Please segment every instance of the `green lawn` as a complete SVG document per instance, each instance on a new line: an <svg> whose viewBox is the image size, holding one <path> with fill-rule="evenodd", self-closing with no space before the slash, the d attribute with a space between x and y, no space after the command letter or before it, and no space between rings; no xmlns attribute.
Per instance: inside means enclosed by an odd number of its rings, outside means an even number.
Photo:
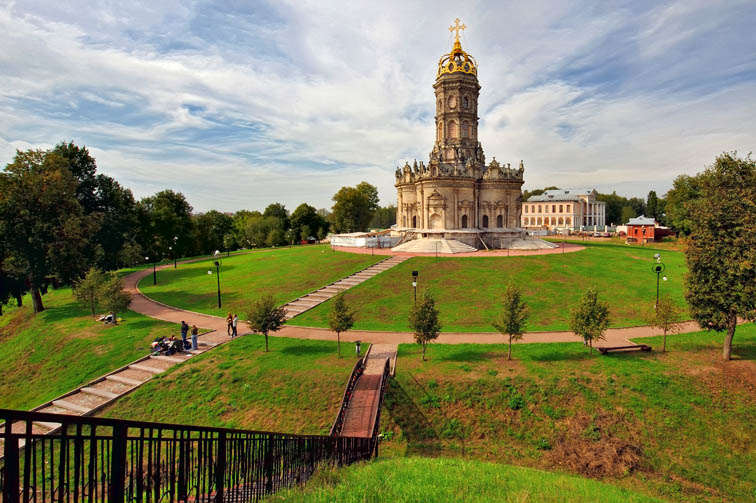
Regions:
<svg viewBox="0 0 756 503"><path fill-rule="evenodd" d="M756 326L750 324L737 328L733 349L736 361L721 362L722 334L697 333L669 336L669 352L635 353L591 357L580 343L516 345L512 361L507 361L505 345L430 345L427 362L422 362L418 345L400 345L396 376L386 397L381 426L386 439L381 451L388 456L460 456L545 469L558 469L612 481L626 488L677 501L732 501L753 502L756 497L756 378ZM661 337L642 340L659 349Z"/></svg>
<svg viewBox="0 0 756 503"><path fill-rule="evenodd" d="M522 286L531 314L527 330L568 330L569 309L579 300L586 287L593 286L599 290L601 298L609 302L613 327L644 325L643 311L652 307L656 293L656 276L651 270L655 248L610 244L586 243L588 249L574 253L523 257L497 257L447 258L415 257L348 291L347 300L357 311L356 329L408 331L407 317L412 300L411 271L419 271L418 296L427 290L433 294L437 302L444 331L494 331L491 322L498 313L501 292L508 281L513 281ZM683 280L686 269L683 253L661 250L668 280L661 284L662 293L667 293L681 306L685 305L683 297ZM327 302L289 321L293 325L326 327L331 302Z"/></svg>
<svg viewBox="0 0 756 503"><path fill-rule="evenodd" d="M104 413L107 417L186 424L216 426L306 434L327 434L338 410L346 382L356 360L350 351L343 351L350 356L336 357L336 342L274 338L270 338L270 352L264 353L264 340L262 336L252 335L236 339L160 374L131 394L118 401Z"/></svg>
<svg viewBox="0 0 756 503"><path fill-rule="evenodd" d="M531 469L470 460L409 457L411 458L380 459L374 462L357 464L345 468L320 471L304 488L281 492L267 499L272 502L325 503L387 502L398 503L445 503L456 502L479 503L498 502L515 503L528 502L539 503L543 502L566 503L601 502L611 503L658 502L658 500L607 484L585 478Z"/></svg>
<svg viewBox="0 0 756 503"><path fill-rule="evenodd" d="M181 265L176 269L166 269L157 273L157 285L153 286L153 279L151 274L140 281L139 288L144 294L160 302L198 312L224 316L228 311L243 313L253 299L264 293L272 293L277 301L282 304L367 267L386 257L334 252L326 244L256 251L250 254L223 256L220 275L223 309L217 309L217 278L212 259Z"/></svg>
<svg viewBox="0 0 756 503"><path fill-rule="evenodd" d="M178 326L146 317L131 311L120 315L124 321L116 326L106 326L93 320L89 312L74 300L70 288L49 291L43 298L46 310L34 317L30 298L26 296L24 308L8 308L0 318L0 408L29 409L132 361L149 352L149 344L154 338L178 333Z"/></svg>

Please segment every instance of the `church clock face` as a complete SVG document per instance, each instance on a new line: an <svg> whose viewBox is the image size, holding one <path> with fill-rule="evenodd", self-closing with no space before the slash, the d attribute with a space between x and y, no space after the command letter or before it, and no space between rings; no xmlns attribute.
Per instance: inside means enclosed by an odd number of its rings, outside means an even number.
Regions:
<svg viewBox="0 0 756 503"><path fill-rule="evenodd" d="M448 103L449 108L453 109L455 108L457 104L457 100L456 97L453 96L449 98Z"/></svg>

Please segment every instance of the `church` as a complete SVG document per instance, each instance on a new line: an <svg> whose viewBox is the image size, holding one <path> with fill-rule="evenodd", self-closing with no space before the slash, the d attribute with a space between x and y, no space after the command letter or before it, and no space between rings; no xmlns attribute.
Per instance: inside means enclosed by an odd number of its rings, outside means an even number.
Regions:
<svg viewBox="0 0 756 503"><path fill-rule="evenodd" d="M482 146L478 139L478 100L481 87L477 77L478 68L475 59L462 49L458 33L466 28L457 18L454 25L448 29L456 34L452 52L441 57L434 86L436 107L435 124L435 142L427 163L414 161L412 165L407 163L395 172L397 195L397 223L393 231L402 236L394 250L399 251L421 251L423 240L443 241L446 250L450 241L456 251L472 251L485 248L543 248L551 245L539 240L524 240L525 232L520 226L522 209L523 160L515 168L508 163L500 163L494 158L487 164Z"/></svg>

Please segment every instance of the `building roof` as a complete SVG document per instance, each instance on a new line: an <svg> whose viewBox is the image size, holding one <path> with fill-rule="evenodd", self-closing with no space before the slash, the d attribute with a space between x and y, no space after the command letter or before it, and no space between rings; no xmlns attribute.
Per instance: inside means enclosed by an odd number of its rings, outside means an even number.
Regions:
<svg viewBox="0 0 756 503"><path fill-rule="evenodd" d="M596 189L556 189L554 190L548 190L543 193L544 194L531 196L526 202L571 201L575 201L579 200L581 196L585 197L594 193Z"/></svg>
<svg viewBox="0 0 756 503"><path fill-rule="evenodd" d="M629 219L626 225L641 225L648 226L646 225L654 226L656 221L652 218L642 215L639 217Z"/></svg>

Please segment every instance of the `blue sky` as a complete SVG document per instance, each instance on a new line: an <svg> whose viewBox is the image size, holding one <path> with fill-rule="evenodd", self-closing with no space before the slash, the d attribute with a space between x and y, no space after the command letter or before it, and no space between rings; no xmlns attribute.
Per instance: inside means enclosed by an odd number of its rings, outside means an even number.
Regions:
<svg viewBox="0 0 756 503"><path fill-rule="evenodd" d="M516 164L525 159L525 188L596 186L599 190L644 196L650 189L664 194L678 174L699 172L722 151L750 152L756 145L756 5L755 1L613 2L330 2L326 1L222 2L51 2L39 0L0 3L0 163L10 163L16 149L45 148L67 139L90 148L101 171L113 176L140 198L166 188L183 191L196 211L258 209L278 200L291 209L304 200L317 207L331 207L331 196L342 186L367 181L378 187L383 204L395 202L393 171L406 160L427 160L434 138L433 84L438 57L450 50L453 39L447 28L458 16L467 27L461 43L478 60L481 87L479 136L488 159Z"/></svg>

